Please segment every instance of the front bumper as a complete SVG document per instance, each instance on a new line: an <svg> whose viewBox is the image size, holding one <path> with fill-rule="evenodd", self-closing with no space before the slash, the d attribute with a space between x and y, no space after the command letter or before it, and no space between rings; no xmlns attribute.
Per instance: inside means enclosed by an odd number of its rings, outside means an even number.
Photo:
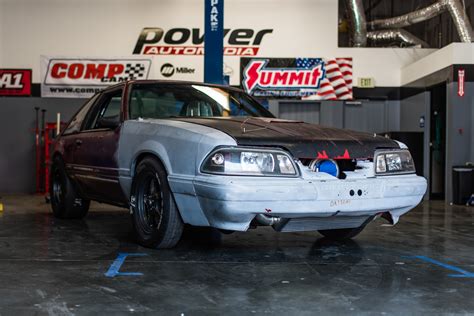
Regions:
<svg viewBox="0 0 474 316"><path fill-rule="evenodd" d="M389 212L395 224L399 217L413 208L421 201L427 186L425 179L414 175L403 175L341 180L334 178L328 179L246 177L201 175L190 179L169 178L170 184L183 219L190 224L214 227L227 230L246 231L257 214L263 214L293 221L293 225L281 226L279 230L285 231L348 228L360 226L370 217L383 212Z"/></svg>

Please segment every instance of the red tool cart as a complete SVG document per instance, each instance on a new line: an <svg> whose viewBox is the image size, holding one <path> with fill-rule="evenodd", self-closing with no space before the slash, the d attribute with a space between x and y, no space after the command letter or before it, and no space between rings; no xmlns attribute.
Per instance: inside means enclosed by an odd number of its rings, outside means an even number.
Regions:
<svg viewBox="0 0 474 316"><path fill-rule="evenodd" d="M66 123L60 121L60 117L59 112L57 122L45 122L45 114L46 110L42 109L42 128L40 132L38 125L38 108L35 109L37 113L36 117L37 119L35 133L36 157L36 190L37 194L43 194L45 197L47 202L49 202L49 173L51 162L51 152L54 141L59 132L65 129Z"/></svg>

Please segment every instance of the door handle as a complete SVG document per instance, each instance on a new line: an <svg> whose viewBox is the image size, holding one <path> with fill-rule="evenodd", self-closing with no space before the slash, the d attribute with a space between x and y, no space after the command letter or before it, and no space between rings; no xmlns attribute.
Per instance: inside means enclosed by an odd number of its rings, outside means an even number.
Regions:
<svg viewBox="0 0 474 316"><path fill-rule="evenodd" d="M80 146L82 144L82 140L78 139L76 139L75 142L77 146Z"/></svg>

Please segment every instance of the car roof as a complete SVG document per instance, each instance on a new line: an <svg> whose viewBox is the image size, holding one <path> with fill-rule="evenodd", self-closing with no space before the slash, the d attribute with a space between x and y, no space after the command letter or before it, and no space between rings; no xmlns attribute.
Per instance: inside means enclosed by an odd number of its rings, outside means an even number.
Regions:
<svg viewBox="0 0 474 316"><path fill-rule="evenodd" d="M206 83L194 81L174 80L156 80L151 79L147 80L132 80L124 82L109 86L102 91L107 91L115 88L120 86L134 84L160 84L181 85L196 85L220 88L243 92L243 90L237 87L233 87L228 85Z"/></svg>

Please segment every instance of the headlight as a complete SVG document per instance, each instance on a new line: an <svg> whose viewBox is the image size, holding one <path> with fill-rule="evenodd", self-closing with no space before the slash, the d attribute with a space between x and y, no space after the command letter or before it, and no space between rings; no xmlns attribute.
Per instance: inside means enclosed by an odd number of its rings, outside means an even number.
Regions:
<svg viewBox="0 0 474 316"><path fill-rule="evenodd" d="M374 162L375 162L375 170L376 174L380 175L387 174L398 174L415 173L415 166L409 150L388 150L386 151L376 151Z"/></svg>
<svg viewBox="0 0 474 316"><path fill-rule="evenodd" d="M249 148L232 147L230 148L221 148L214 151L205 159L200 169L204 173L231 175L245 175L268 176L282 176L293 177L298 176L297 168L292 158L285 152L277 150L272 150Z"/></svg>

